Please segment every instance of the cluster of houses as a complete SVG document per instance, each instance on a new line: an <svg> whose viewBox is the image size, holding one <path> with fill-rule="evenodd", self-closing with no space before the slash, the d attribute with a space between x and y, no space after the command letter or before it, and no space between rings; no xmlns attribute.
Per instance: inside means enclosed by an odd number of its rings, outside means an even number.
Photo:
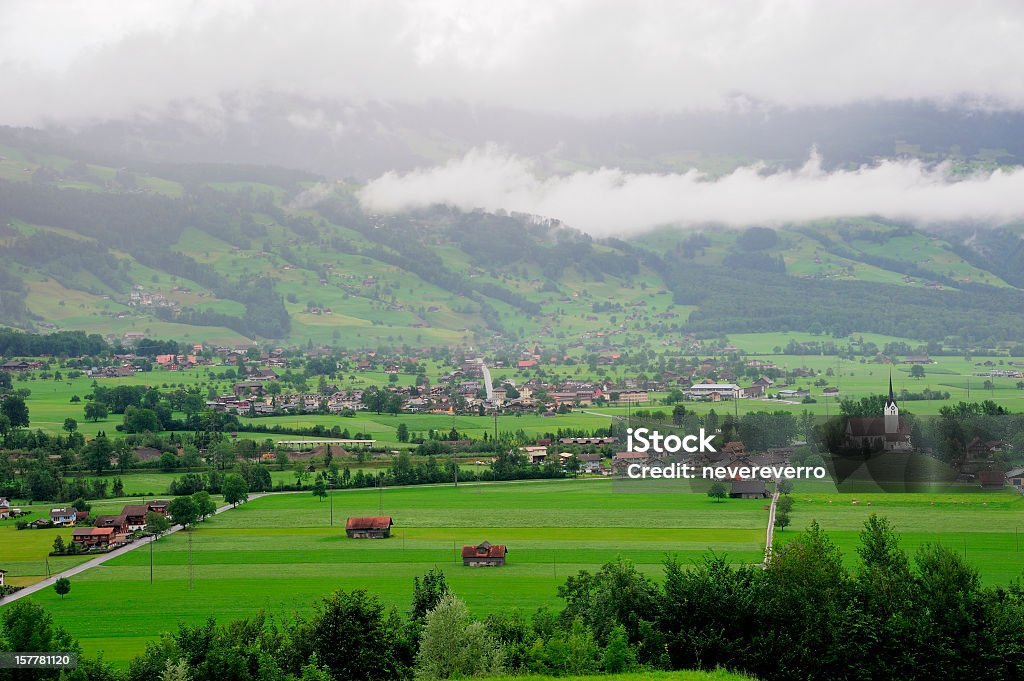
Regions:
<svg viewBox="0 0 1024 681"><path fill-rule="evenodd" d="M394 525L392 516L361 516L346 518L346 536L351 539L385 539L391 537L391 529ZM506 545L493 545L485 541L478 545L462 547L462 553L463 565L467 567L496 567L505 565L507 550Z"/></svg>
<svg viewBox="0 0 1024 681"><path fill-rule="evenodd" d="M83 549L106 549L132 542L135 532L145 529L147 513L156 513L164 516L168 516L168 502L164 500L154 500L139 504L125 505L119 515L99 515L95 517L91 526L77 526L90 518L88 511L80 511L73 507L51 508L48 520L42 519L35 522L41 525L72 528L71 541Z"/></svg>

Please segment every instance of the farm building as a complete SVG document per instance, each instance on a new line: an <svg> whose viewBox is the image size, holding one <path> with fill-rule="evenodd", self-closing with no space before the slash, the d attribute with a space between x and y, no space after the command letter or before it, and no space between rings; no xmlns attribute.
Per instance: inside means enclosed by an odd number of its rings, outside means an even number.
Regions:
<svg viewBox="0 0 1024 681"><path fill-rule="evenodd" d="M376 517L351 517L347 519L346 526L346 533L349 538L365 539L369 538L373 539L386 538L390 537L393 522L391 516L378 516Z"/></svg>
<svg viewBox="0 0 1024 681"><path fill-rule="evenodd" d="M94 527L92 528L76 528L72 533L72 542L80 545L84 548L106 548L110 546L114 536L114 528L110 527Z"/></svg>
<svg viewBox="0 0 1024 681"><path fill-rule="evenodd" d="M0 519L5 519L11 516L11 509L10 504L6 498L0 497Z"/></svg>
<svg viewBox="0 0 1024 681"><path fill-rule="evenodd" d="M493 545L486 541L476 546L463 546L462 553L463 565L471 567L492 567L504 565L507 549L505 545Z"/></svg>
<svg viewBox="0 0 1024 681"><path fill-rule="evenodd" d="M768 494L764 480L737 480L732 483L730 494L730 498L755 499L767 498Z"/></svg>
<svg viewBox="0 0 1024 681"><path fill-rule="evenodd" d="M978 474L978 481L980 482L982 489L989 490L1002 490L1006 481L1005 474L999 471L980 471Z"/></svg>
<svg viewBox="0 0 1024 681"><path fill-rule="evenodd" d="M5 586L5 579L6 571L2 569L0 569L0 587Z"/></svg>
<svg viewBox="0 0 1024 681"><path fill-rule="evenodd" d="M1006 473L1005 477L1007 482L1013 486L1019 491L1024 492L1024 467L1016 468Z"/></svg>

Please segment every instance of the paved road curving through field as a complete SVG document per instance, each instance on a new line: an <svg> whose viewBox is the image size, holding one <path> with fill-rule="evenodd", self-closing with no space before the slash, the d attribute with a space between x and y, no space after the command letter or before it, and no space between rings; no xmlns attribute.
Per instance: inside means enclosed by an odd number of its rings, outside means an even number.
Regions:
<svg viewBox="0 0 1024 681"><path fill-rule="evenodd" d="M149 544L157 539L150 537L138 540L63 571L52 575L41 581L25 587L14 593L0 599L0 606L6 605L19 599L50 587L60 578L65 577L69 578L87 570L98 566L112 559L138 548ZM235 507L231 504L227 504L218 508L214 513L214 516ZM165 535L174 533L182 529L181 525L173 525ZM264 493L257 493L249 496L248 500L251 501L267 495Z"/></svg>

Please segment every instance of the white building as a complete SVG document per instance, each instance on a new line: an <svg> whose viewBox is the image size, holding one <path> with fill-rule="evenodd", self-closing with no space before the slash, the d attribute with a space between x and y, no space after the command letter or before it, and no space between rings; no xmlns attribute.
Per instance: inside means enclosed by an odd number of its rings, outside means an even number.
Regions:
<svg viewBox="0 0 1024 681"><path fill-rule="evenodd" d="M741 389L739 385L733 384L702 383L693 385L688 389L687 393L691 398L700 399L710 398L713 393L718 393L722 398L735 399L739 398L741 394Z"/></svg>

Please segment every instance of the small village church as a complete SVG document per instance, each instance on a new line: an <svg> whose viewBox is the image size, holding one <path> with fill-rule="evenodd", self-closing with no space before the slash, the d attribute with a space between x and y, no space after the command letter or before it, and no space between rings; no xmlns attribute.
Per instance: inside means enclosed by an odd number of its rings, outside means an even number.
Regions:
<svg viewBox="0 0 1024 681"><path fill-rule="evenodd" d="M911 451L910 429L905 419L900 416L899 408L896 402L890 373L888 397L885 402L882 417L852 417L848 419L846 432L848 447L862 449L866 448L874 452L883 451Z"/></svg>

